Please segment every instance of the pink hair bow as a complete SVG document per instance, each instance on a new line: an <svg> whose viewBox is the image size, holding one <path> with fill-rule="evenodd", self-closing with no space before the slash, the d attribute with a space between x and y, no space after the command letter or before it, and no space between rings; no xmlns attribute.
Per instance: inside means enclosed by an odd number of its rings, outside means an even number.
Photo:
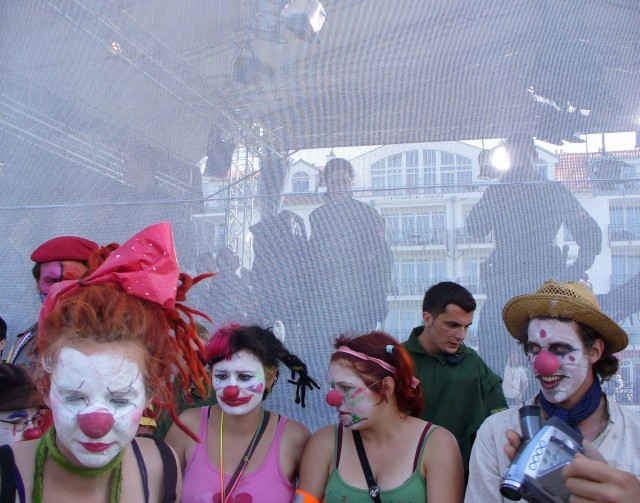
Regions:
<svg viewBox="0 0 640 503"><path fill-rule="evenodd" d="M45 299L39 318L40 324L55 307L59 300L71 291L82 286L100 284L111 282L118 284L125 293L154 302L164 308L173 309L175 305L179 272L170 222L163 222L149 226L135 235L110 254L104 262L88 277L77 280L62 281L53 285Z"/></svg>

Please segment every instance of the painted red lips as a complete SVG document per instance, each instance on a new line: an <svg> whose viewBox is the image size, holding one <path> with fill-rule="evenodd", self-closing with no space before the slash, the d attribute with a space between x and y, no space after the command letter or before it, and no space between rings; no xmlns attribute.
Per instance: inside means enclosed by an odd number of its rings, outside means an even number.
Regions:
<svg viewBox="0 0 640 503"><path fill-rule="evenodd" d="M87 451L95 453L98 453L106 451L112 444L110 443L107 444L103 443L81 443L81 444Z"/></svg>

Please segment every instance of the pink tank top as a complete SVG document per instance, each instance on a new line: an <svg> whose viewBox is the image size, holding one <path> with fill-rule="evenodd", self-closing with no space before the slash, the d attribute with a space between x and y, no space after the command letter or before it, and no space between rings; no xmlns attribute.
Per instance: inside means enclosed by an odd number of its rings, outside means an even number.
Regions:
<svg viewBox="0 0 640 503"><path fill-rule="evenodd" d="M266 457L262 464L256 471L243 475L238 488L235 499L235 503L287 502L291 501L295 488L282 471L280 461L280 448L287 417L281 415L276 432ZM219 469L213 466L207 452L207 424L209 407L202 407L201 421L199 435L202 443L198 444L187 464L183 476L183 485L181 503L211 503L213 496L220 493L220 480ZM224 478L226 487L231 477L225 474Z"/></svg>

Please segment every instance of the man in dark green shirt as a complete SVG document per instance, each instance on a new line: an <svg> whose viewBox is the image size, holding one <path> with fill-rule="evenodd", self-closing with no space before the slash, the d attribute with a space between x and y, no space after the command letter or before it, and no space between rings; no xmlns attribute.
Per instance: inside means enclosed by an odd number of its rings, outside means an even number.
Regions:
<svg viewBox="0 0 640 503"><path fill-rule="evenodd" d="M472 323L476 304L472 294L462 286L452 282L441 282L431 287L425 294L423 302L423 326L414 328L404 346L409 351L415 366L415 372L424 391L426 406L421 418L450 430L457 437L463 460L466 481L471 449L478 429L486 417L508 408L502 389L501 378L492 371L474 350L463 345L467 330Z"/></svg>

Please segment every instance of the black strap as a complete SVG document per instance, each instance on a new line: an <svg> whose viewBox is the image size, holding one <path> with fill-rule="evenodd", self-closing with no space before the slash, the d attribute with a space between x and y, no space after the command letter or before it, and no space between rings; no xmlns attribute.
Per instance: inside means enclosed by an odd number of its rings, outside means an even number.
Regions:
<svg viewBox="0 0 640 503"><path fill-rule="evenodd" d="M13 452L9 445L2 445L0 449L0 503L15 502L16 496L16 467Z"/></svg>
<svg viewBox="0 0 640 503"><path fill-rule="evenodd" d="M159 451L163 465L164 491L164 496L161 503L175 503L177 500L177 491L178 469L174 454L170 447L161 439L147 433L136 436L150 438L154 440ZM144 482L147 474L144 466L144 462L141 463L141 472ZM148 484L145 488L145 494L148 499ZM134 439L134 453L137 447ZM140 466L140 459L138 461Z"/></svg>
<svg viewBox="0 0 640 503"><path fill-rule="evenodd" d="M341 454L342 445L343 431L343 425L341 421L338 426L337 450L337 451L335 467L337 471L338 467L339 469L339 465Z"/></svg>
<svg viewBox="0 0 640 503"><path fill-rule="evenodd" d="M247 448L238 465L225 490L225 495L229 494L229 492L234 485L242 470L248 463L256 448L268 424L270 416L270 411L264 411L264 418L257 433L255 442L251 442Z"/></svg>
<svg viewBox="0 0 640 503"><path fill-rule="evenodd" d="M369 488L369 496L377 503L381 503L381 500L379 496L380 490L377 485L369 464L359 430L353 430L352 433L358 456L361 463L367 484Z"/></svg>

